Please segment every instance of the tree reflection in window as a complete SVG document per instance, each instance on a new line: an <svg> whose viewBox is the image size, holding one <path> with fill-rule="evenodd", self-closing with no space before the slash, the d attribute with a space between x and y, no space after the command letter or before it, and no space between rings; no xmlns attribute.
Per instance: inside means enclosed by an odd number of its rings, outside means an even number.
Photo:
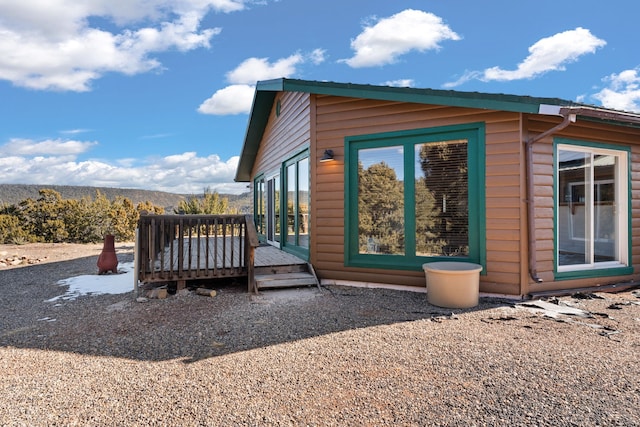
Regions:
<svg viewBox="0 0 640 427"><path fill-rule="evenodd" d="M359 150L358 157L358 210L359 232L359 253L369 253L399 255L405 255L404 218L403 147L386 147Z"/></svg>
<svg viewBox="0 0 640 427"><path fill-rule="evenodd" d="M415 183L416 229L416 256L469 256L469 230L467 140L453 140L453 141L433 142L417 145L415 150L417 163Z"/></svg>

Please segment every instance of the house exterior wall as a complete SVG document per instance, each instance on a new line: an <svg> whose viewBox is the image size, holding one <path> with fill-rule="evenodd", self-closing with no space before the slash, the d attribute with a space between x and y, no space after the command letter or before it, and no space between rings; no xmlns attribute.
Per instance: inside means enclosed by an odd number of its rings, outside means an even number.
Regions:
<svg viewBox="0 0 640 427"><path fill-rule="evenodd" d="M562 121L559 117L510 112L387 101L292 92L284 92L277 95L253 166L252 177L278 171L284 161L309 147L311 206L309 259L321 279L407 285L423 287L425 283L423 271L345 266L345 138L366 135L478 123L485 123L485 268L480 279L481 292L512 295L525 295L531 292L566 289L627 281L634 276L602 277L561 280L555 279L554 148L554 138L564 138L630 147L631 234L630 241L635 279L640 271L637 266L640 261L640 240L632 238L640 234L640 133L638 129L579 120L565 129L534 144L532 162L534 179L535 231L535 254L537 274L544 282L536 283L529 277L526 190L526 164L524 140L549 130ZM335 161L324 163L317 162L327 148L334 151Z"/></svg>
<svg viewBox="0 0 640 427"><path fill-rule="evenodd" d="M270 114L268 123L259 148L251 176L255 178L258 174L269 173L279 170L283 161L291 157L309 145L311 136L310 120L311 116L310 94L298 92L283 92L277 96Z"/></svg>
<svg viewBox="0 0 640 427"><path fill-rule="evenodd" d="M535 214L537 273L544 282L537 284L530 281L525 282L524 293L547 291L602 285L623 282L637 277L640 272L638 265L640 261L640 239L633 238L640 235L640 150L640 130L628 127L607 125L579 119L576 123L553 135L548 136L534 145L533 167L535 190L534 194ZM630 240L632 256L630 261L634 267L634 276L618 276L583 278L570 280L554 280L554 240L555 236L554 223L554 138L565 138L587 142L617 145L631 148L630 165L631 209L631 233ZM557 125L562 119L537 115L524 117L524 125L530 135L537 135Z"/></svg>
<svg viewBox="0 0 640 427"><path fill-rule="evenodd" d="M424 286L424 271L393 270L345 267L345 224L344 213L345 201L344 138L349 136L481 122L486 125L486 270L481 277L481 290L486 293L519 294L521 281L526 267L523 246L527 242L520 230L526 230L525 215L526 209L523 203L523 187L524 165L520 131L521 118L519 113L514 113L348 98L317 95L315 99L315 155L319 156L327 149L333 149L337 160L329 163L311 163L316 169L312 203L312 234L311 261L322 279L328 279Z"/></svg>

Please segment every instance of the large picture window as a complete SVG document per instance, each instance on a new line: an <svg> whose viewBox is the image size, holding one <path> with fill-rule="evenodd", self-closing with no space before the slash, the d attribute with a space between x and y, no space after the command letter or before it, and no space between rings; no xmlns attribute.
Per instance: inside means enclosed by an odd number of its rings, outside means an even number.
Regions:
<svg viewBox="0 0 640 427"><path fill-rule="evenodd" d="M416 169L415 180L416 254L422 256L469 257L469 224L468 140L462 140L449 140L415 145L415 161L421 168Z"/></svg>
<svg viewBox="0 0 640 427"><path fill-rule="evenodd" d="M580 275L590 272L600 275L620 273L604 271L605 269L629 267L629 198L628 151L592 144L581 144L566 140L560 140L556 147L556 266L559 276L575 277L576 273Z"/></svg>
<svg viewBox="0 0 640 427"><path fill-rule="evenodd" d="M399 132L348 137L345 142L347 148L346 189L346 251L348 265L368 267L381 266L402 269L419 269L423 263L431 260L454 259L484 263L484 124L469 125L423 129Z"/></svg>

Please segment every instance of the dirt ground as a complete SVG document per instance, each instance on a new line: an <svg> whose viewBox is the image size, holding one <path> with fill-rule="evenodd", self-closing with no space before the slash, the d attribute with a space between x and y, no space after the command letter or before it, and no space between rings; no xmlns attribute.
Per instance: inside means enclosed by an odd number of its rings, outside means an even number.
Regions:
<svg viewBox="0 0 640 427"><path fill-rule="evenodd" d="M55 243L29 243L31 244L16 245L0 244L0 271L4 269L24 267L28 265L50 263L88 257L98 256L103 249L103 243L89 244ZM116 242L115 249L118 254L133 254L134 248L134 242ZM7 265L2 265L3 259Z"/></svg>
<svg viewBox="0 0 640 427"><path fill-rule="evenodd" d="M138 300L133 293L85 295L71 300L54 299L64 293L62 280L97 272L96 261L103 245L44 244L0 247L0 252L42 260L34 265L0 268L0 394L9 404L0 404L0 426L88 425L247 425L506 426L640 426L640 290L609 294L585 294L527 302L482 297L477 307L459 310L444 309L429 304L423 293L335 286L266 291L251 296L241 284L215 285L216 297L203 296L186 289L164 299ZM116 244L119 261L132 260L133 244Z"/></svg>

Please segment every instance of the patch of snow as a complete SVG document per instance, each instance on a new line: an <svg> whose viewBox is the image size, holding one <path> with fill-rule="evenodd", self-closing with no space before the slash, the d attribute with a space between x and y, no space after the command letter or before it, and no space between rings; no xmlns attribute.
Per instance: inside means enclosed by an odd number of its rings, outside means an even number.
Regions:
<svg viewBox="0 0 640 427"><path fill-rule="evenodd" d="M118 274L92 275L83 275L61 280L57 284L61 286L69 286L65 294L46 300L48 302L54 302L60 300L70 301L75 299L80 296L85 295L121 294L130 292L134 290L134 264L132 262L119 264Z"/></svg>

